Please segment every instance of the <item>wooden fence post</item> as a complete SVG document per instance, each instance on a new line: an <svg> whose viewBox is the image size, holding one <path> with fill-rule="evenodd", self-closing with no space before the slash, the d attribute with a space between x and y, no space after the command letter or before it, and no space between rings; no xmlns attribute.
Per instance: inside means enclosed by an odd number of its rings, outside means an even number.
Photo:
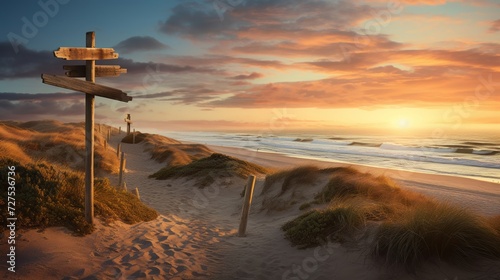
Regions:
<svg viewBox="0 0 500 280"><path fill-rule="evenodd" d="M104 149L107 150L107 142L108 141L104 140Z"/></svg>
<svg viewBox="0 0 500 280"><path fill-rule="evenodd" d="M109 128L108 130L107 137L108 142L109 141L111 137L111 128Z"/></svg>
<svg viewBox="0 0 500 280"><path fill-rule="evenodd" d="M127 114L127 118L126 116L125 121L127 124L127 137L130 133L131 118L130 114Z"/></svg>
<svg viewBox="0 0 500 280"><path fill-rule="evenodd" d="M135 191L136 198L137 197L140 201L140 197L138 188L136 186Z"/></svg>
<svg viewBox="0 0 500 280"><path fill-rule="evenodd" d="M118 187L120 187L122 186L123 178L123 173L125 166L125 157L124 152L121 152L120 165L119 178L119 182Z"/></svg>
<svg viewBox="0 0 500 280"><path fill-rule="evenodd" d="M85 95L86 104L85 123L85 131L86 159L85 166L86 164L85 181L85 216L88 223L93 224L94 218L94 120L95 96L87 93ZM95 60L86 60L86 81L94 83L95 81ZM86 32L86 48L95 48L95 32Z"/></svg>
<svg viewBox="0 0 500 280"><path fill-rule="evenodd" d="M239 237L243 237L247 234L245 234L247 225L248 217L252 200L256 177L254 175L250 175L248 178L247 184L245 190L245 195L243 207L241 217L238 235Z"/></svg>
<svg viewBox="0 0 500 280"><path fill-rule="evenodd" d="M133 144L135 144L135 138L136 134L135 129L133 129Z"/></svg>

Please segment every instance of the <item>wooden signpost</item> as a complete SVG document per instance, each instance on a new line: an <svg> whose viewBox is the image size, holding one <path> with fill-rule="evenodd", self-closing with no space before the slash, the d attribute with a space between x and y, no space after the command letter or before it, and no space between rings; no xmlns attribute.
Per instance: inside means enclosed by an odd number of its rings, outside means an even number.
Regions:
<svg viewBox="0 0 500 280"><path fill-rule="evenodd" d="M95 48L95 32L86 32L86 48L61 47L53 53L55 57L67 60L86 60L86 65L79 65L63 66L64 70L69 70L65 76L59 76L42 74L42 81L47 84L55 86L83 92L85 93L86 106L85 115L86 171L85 176L85 216L87 221L92 224L94 216L94 117L95 95L123 102L127 102L133 100L126 93L120 90L105 86L95 84L95 77L104 77L117 76L122 73L126 73L126 69L123 69L119 66L96 66L94 61L108 59L118 59L118 54L111 48ZM70 77L85 77L85 81L76 79Z"/></svg>
<svg viewBox="0 0 500 280"><path fill-rule="evenodd" d="M131 134L130 133L130 127L131 123L132 123L130 114L127 114L127 116L124 120L127 124L127 135Z"/></svg>

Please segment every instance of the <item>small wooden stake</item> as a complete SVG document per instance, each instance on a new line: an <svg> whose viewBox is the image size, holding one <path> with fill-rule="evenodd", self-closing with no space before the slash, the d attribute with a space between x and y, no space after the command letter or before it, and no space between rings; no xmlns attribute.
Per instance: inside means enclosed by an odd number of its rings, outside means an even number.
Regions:
<svg viewBox="0 0 500 280"><path fill-rule="evenodd" d="M118 134L121 134L121 125L119 128Z"/></svg>
<svg viewBox="0 0 500 280"><path fill-rule="evenodd" d="M243 237L247 234L245 234L247 225L248 217L252 200L256 177L254 175L250 175L248 178L247 184L245 190L245 196L240 223L238 235L239 237Z"/></svg>
<svg viewBox="0 0 500 280"><path fill-rule="evenodd" d="M126 191L127 191L127 189L126 182L123 182L123 190Z"/></svg>
<svg viewBox="0 0 500 280"><path fill-rule="evenodd" d="M118 187L120 187L122 186L123 178L123 174L125 162L125 159L124 152L121 152L120 165L119 178L119 182Z"/></svg>
<svg viewBox="0 0 500 280"><path fill-rule="evenodd" d="M107 137L108 142L109 141L111 137L111 128L109 128L108 130Z"/></svg>
<svg viewBox="0 0 500 280"><path fill-rule="evenodd" d="M133 131L133 144L135 144L135 135L136 137L135 128Z"/></svg>
<svg viewBox="0 0 500 280"><path fill-rule="evenodd" d="M107 150L107 142L108 141L104 140L104 149Z"/></svg>
<svg viewBox="0 0 500 280"><path fill-rule="evenodd" d="M137 197L140 201L140 197L138 188L136 186L135 191L136 198Z"/></svg>

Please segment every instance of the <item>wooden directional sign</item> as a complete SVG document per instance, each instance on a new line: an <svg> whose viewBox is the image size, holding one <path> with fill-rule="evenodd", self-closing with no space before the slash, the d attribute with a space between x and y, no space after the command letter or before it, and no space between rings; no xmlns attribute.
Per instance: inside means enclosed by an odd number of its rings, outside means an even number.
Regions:
<svg viewBox="0 0 500 280"><path fill-rule="evenodd" d="M42 79L43 83L55 86L73 90L82 92L103 97L120 101L125 102L131 101L133 97L130 97L124 92L118 89L96 84L91 82L75 79L63 76L50 75L46 74L42 74Z"/></svg>
<svg viewBox="0 0 500 280"><path fill-rule="evenodd" d="M114 59L118 59L118 53L115 52L113 48L92 48L70 47L60 47L58 50L54 51L54 57L61 58L67 60L95 60Z"/></svg>
<svg viewBox="0 0 500 280"><path fill-rule="evenodd" d="M86 149L85 168L85 219L93 225L94 215L94 119L95 95L124 102L128 102L132 100L125 92L113 88L95 84L95 77L113 76L117 76L122 73L126 73L126 69L114 65L104 66L95 66L95 60L114 59L118 58L118 54L111 48L95 48L95 32L86 32L86 48L66 47L61 47L53 53L55 57L67 60L85 60L86 65L74 65L64 66L68 77L43 74L41 75L43 83L86 93L85 96L85 145ZM69 77L85 77L85 81L77 79Z"/></svg>
<svg viewBox="0 0 500 280"><path fill-rule="evenodd" d="M123 73L127 73L127 69L123 68L118 65L95 65L95 77L114 77L118 76ZM65 74L69 77L86 77L86 65L64 65L62 69L69 70Z"/></svg>

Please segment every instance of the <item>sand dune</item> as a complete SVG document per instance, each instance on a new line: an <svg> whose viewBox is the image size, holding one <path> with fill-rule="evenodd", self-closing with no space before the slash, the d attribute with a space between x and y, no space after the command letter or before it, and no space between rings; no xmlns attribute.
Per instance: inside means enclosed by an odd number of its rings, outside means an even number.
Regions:
<svg viewBox="0 0 500 280"><path fill-rule="evenodd" d="M285 207L285 211L267 211L266 201L276 193L261 194L264 187L264 175L258 176L246 237L237 237L236 232L239 224L242 202L241 193L247 180L237 176L216 178L215 182L203 188L194 187L195 178L175 178L164 180L149 179L149 175L165 167L165 162L161 163L151 158L150 152L144 152L148 144L132 144L123 143L122 148L127 157L127 171L124 177L129 190L138 187L142 201L156 209L161 215L155 220L132 225L117 223L106 225L99 222L94 233L84 237L74 237L62 228L51 228L41 232L33 230L21 233L18 252L19 266L15 275L2 268L3 279L264 279L470 279L500 279L499 262L487 263L472 271L438 262L430 262L420 269L417 275L410 274L402 269L385 269L366 255L366 247L369 240L361 241L359 245L331 243L327 245L301 250L291 246L284 238L280 226L302 213L297 207ZM497 196L499 192L498 185L482 183L465 179L396 172L364 167L359 168L377 174L393 174L396 180L408 182L408 187L442 198L449 191L456 192L455 201L465 200L477 209L490 214L500 214ZM209 149L269 167L281 168L313 164L322 168L336 166L331 163L289 158L273 154L257 153L231 148L211 147ZM299 186L305 184L299 180L290 183L296 200L312 195ZM112 136L110 146L117 146L124 134ZM314 186L321 186L327 177L309 182ZM117 174L109 174L110 181L116 184L118 180ZM481 188L473 189L470 183L477 183ZM2 240L2 253L5 247L5 234ZM492 199L489 204L484 203L488 196ZM442 186L431 182L445 182ZM462 198L463 192L469 195ZM367 232L373 229L367 226Z"/></svg>
<svg viewBox="0 0 500 280"><path fill-rule="evenodd" d="M14 159L24 163L28 163L34 161L46 161L56 165L66 165L76 170L83 171L84 167L85 146L84 141L84 123L66 124L56 121L33 121L24 123L14 122L0 122L0 137L2 140L0 147L1 155L5 157ZM103 125L96 125L95 142L95 152L96 174L101 175L111 172L111 173L117 173L119 168L119 161L116 155L115 145L105 146L105 141L108 129L112 129L111 127ZM118 129L113 128L115 134Z"/></svg>

